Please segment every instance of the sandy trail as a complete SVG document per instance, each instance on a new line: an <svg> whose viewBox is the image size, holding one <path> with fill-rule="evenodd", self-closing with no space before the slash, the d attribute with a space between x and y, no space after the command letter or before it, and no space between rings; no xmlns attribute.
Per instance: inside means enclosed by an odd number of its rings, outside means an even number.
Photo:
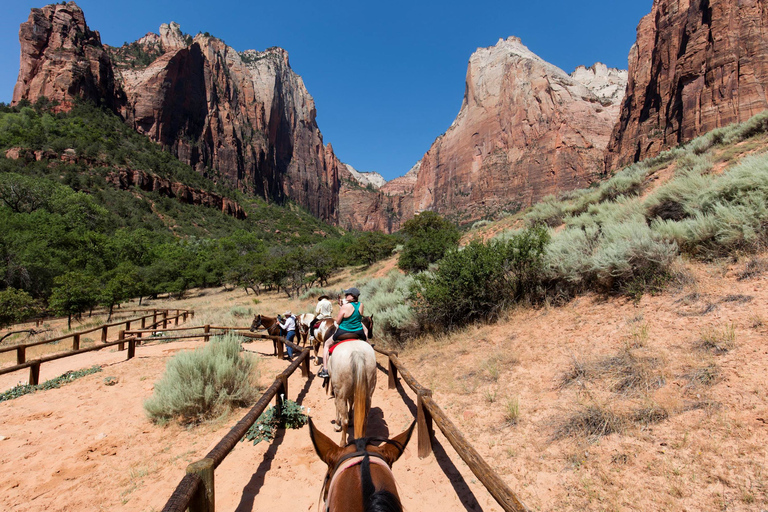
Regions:
<svg viewBox="0 0 768 512"><path fill-rule="evenodd" d="M165 427L154 426L143 413L142 402L151 395L154 382L161 376L168 358L176 352L200 346L202 342L182 342L138 347L136 359L125 361L125 353L109 349L42 365L41 382L72 369L103 365L103 372L90 375L65 386L0 403L0 437L0 469L5 477L0 485L0 509L17 511L122 510L160 511L184 473L187 464L205 455L246 411L236 411L228 417L193 429L172 425ZM272 443L239 443L216 471L216 502L218 510L311 510L316 507L326 466L316 456L306 428L282 431ZM438 432L435 454L421 461L416 454L416 434L394 469L405 508L410 511L455 510L501 510ZM369 422L370 435L395 436L409 425L415 414L415 396L409 391L387 389L387 375L380 369ZM319 428L336 441L340 435L333 431L334 405L316 377L305 379L297 372L290 378L288 397L307 407ZM272 357L271 341L245 344L247 350L264 356L261 366L263 384L267 385L288 363ZM26 371L0 377L0 389L6 390L27 377ZM106 377L117 378L117 385L107 385Z"/></svg>

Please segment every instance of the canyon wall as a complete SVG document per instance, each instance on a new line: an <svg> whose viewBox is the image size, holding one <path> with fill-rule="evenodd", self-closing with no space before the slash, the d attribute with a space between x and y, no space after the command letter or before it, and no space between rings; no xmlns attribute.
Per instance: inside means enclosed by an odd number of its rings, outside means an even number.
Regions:
<svg viewBox="0 0 768 512"><path fill-rule="evenodd" d="M744 121L768 107L768 0L654 0L651 12L642 19L637 29L637 41L630 51L627 94L622 106L620 118L613 131L605 160L606 169L612 170L688 141L715 128Z"/></svg>

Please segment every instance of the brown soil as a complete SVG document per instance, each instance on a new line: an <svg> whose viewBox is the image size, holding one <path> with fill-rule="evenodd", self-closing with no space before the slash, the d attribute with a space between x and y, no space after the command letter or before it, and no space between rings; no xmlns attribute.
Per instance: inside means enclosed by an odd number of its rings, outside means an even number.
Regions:
<svg viewBox="0 0 768 512"><path fill-rule="evenodd" d="M766 274L739 279L750 259L733 263L684 265L685 279L659 296L645 296L637 303L625 299L584 296L562 306L514 310L495 325L479 325L447 337L421 339L400 357L422 384L434 390L436 400L478 450L532 510L763 510L767 508L768 400L765 378L768 363ZM125 361L125 352L106 350L42 365L41 381L74 369L100 364L104 370L59 388L0 403L0 510L30 511L99 510L160 510L183 475L186 465L204 455L246 411L242 410L198 427L156 426L147 419L142 408L170 355L202 345L198 340L138 347L136 359ZM272 444L240 443L216 471L216 497L219 510L312 510L316 505L325 468L314 453L306 429L284 431ZM501 510L439 433L434 456L418 460L415 437L394 470L406 510ZM311 310L315 301L291 301L283 296L260 296L258 306L241 291L214 291L173 305L198 311L191 324L204 323L205 309L248 305L267 314L290 307L296 312ZM395 435L412 420L414 396L386 389L386 375L380 371L370 419L373 435ZM333 405L316 378L305 380L297 372L289 383L289 397L308 407L320 428L333 438ZM246 350L262 355L261 373L264 386L288 364L271 357L271 343L245 344ZM617 421L615 434L580 433L580 426L615 424L577 420L587 410ZM20 372L0 377L0 390L7 390L28 374ZM371 272L389 271L385 264Z"/></svg>

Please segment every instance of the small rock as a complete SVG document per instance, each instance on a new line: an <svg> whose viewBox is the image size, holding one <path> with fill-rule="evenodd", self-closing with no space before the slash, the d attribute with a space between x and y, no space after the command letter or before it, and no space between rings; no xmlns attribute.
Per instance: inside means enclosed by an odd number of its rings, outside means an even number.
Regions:
<svg viewBox="0 0 768 512"><path fill-rule="evenodd" d="M9 438L9 437L1 435L0 436L0 441L8 440Z"/></svg>

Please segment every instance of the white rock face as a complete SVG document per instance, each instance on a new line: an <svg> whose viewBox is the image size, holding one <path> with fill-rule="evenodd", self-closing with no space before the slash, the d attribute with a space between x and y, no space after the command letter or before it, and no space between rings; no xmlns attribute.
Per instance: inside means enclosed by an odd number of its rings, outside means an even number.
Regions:
<svg viewBox="0 0 768 512"><path fill-rule="evenodd" d="M354 179L364 187L371 185L377 189L382 187L387 181L379 174L375 172L362 172L358 171L348 164L344 164Z"/></svg>
<svg viewBox="0 0 768 512"><path fill-rule="evenodd" d="M174 50L185 48L187 44L180 29L180 25L174 21L169 24L162 24L160 27L160 38L165 51Z"/></svg>
<svg viewBox="0 0 768 512"><path fill-rule="evenodd" d="M589 89L605 104L616 105L620 104L624 97L628 78L628 71L614 68L609 68L604 64L598 62L591 67L579 66L570 76L575 80L583 84Z"/></svg>

